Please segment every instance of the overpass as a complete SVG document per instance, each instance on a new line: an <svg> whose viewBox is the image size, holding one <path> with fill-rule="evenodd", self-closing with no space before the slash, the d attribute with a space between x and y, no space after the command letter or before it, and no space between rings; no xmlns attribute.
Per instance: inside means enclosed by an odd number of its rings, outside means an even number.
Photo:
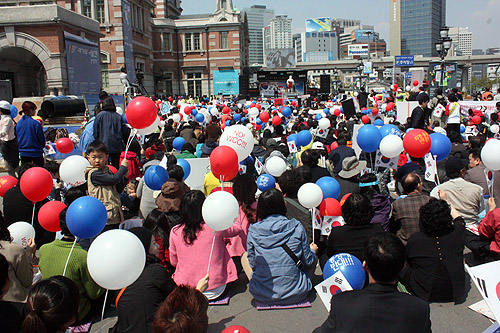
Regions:
<svg viewBox="0 0 500 333"><path fill-rule="evenodd" d="M337 69L344 70L353 69L358 66L359 59L342 59L342 60L319 62L297 62L296 69L305 70L330 70ZM462 56L449 56L445 58L445 62L456 62L459 67L469 67L473 65L480 64L500 63L500 54L496 54L494 55L484 55ZM373 68L390 68L394 66L394 56L387 56L389 57L377 58L370 58L369 61L373 62ZM437 57L431 57L415 56L413 67L428 67L430 62L440 62L441 59ZM362 60L368 61L367 57Z"/></svg>

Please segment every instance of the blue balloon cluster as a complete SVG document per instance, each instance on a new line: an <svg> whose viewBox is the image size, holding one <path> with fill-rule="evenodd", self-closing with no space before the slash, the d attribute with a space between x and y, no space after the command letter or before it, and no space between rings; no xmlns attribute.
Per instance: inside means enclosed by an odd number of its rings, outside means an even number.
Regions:
<svg viewBox="0 0 500 333"><path fill-rule="evenodd" d="M187 179L189 176L191 171L191 167L189 163L186 159L177 159L177 165L181 166L184 172L184 179ZM168 177L168 172L167 174L167 179Z"/></svg>
<svg viewBox="0 0 500 333"><path fill-rule="evenodd" d="M379 129L374 125L369 124L361 127L358 131L357 138L357 142L360 148L364 151L370 153L375 151L378 149L380 142L382 138Z"/></svg>
<svg viewBox="0 0 500 333"><path fill-rule="evenodd" d="M181 151L183 146L186 142L186 140L182 137L176 137L173 141L173 146L177 151Z"/></svg>
<svg viewBox="0 0 500 333"><path fill-rule="evenodd" d="M154 165L149 167L146 171L144 176L144 180L146 184L150 189L155 190L161 190L162 186L169 177L167 170L166 170L162 167L158 165Z"/></svg>
<svg viewBox="0 0 500 333"><path fill-rule="evenodd" d="M339 271L343 274L346 279L353 289L361 289L364 284L366 275L361 262L358 258L350 254L346 253L341 253L335 255L328 259L324 267L323 271L323 275L325 280Z"/></svg>
<svg viewBox="0 0 500 333"><path fill-rule="evenodd" d="M321 189L323 193L323 200L327 198L331 198L338 199L338 197L340 193L340 185L337 180L332 177L326 176L325 176L317 180L316 183Z"/></svg>
<svg viewBox="0 0 500 333"><path fill-rule="evenodd" d="M85 239L91 238L96 236L103 230L106 225L108 217L106 208L102 202L96 198L88 196L84 196L77 199L71 203L66 212L66 223L71 233L78 238Z"/></svg>
<svg viewBox="0 0 500 333"><path fill-rule="evenodd" d="M276 182L275 178L272 175L268 174L261 174L257 179L257 186L260 191L263 192L270 189L275 188Z"/></svg>

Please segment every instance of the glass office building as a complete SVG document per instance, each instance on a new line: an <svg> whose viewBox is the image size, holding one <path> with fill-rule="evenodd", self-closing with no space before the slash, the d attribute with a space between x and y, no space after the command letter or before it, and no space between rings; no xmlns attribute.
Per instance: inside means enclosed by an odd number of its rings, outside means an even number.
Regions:
<svg viewBox="0 0 500 333"><path fill-rule="evenodd" d="M446 0L401 0L400 8L401 40L401 55L408 55L437 56L435 45L440 37L440 28L445 25L446 7Z"/></svg>
<svg viewBox="0 0 500 333"><path fill-rule="evenodd" d="M246 13L247 17L249 34L250 44L248 47L249 49L249 65L255 65L260 64L261 66L264 62L263 43L263 33L262 29L269 24L270 20L275 17L274 10L272 9L268 9L263 5L254 5L249 8L244 8L244 12Z"/></svg>

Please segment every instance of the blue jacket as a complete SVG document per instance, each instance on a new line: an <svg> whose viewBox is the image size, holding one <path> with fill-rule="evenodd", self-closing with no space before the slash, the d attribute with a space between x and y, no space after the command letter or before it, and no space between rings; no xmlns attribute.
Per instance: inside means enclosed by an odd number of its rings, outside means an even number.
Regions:
<svg viewBox="0 0 500 333"><path fill-rule="evenodd" d="M95 117L92 117L85 126L85 127L80 137L79 146L79 147L82 151L86 153L88 147L91 143L95 141L94 134L94 129Z"/></svg>
<svg viewBox="0 0 500 333"><path fill-rule="evenodd" d="M250 225L247 242L248 259L253 272L249 287L250 292L256 300L269 304L276 304L283 305L296 303L305 299L312 288L312 284L307 272L298 268L292 259L281 246L284 242L302 262L305 270L313 265L315 261L315 254L310 248L306 233L300 222L294 219L290 219L280 215L270 215L261 221Z"/></svg>
<svg viewBox="0 0 500 333"><path fill-rule="evenodd" d="M93 126L94 130L93 133L94 139L102 142L106 145L108 153L121 153L125 148L123 142L124 135L128 136L129 132L123 119L116 111L112 111L102 110L95 118Z"/></svg>
<svg viewBox="0 0 500 333"><path fill-rule="evenodd" d="M16 130L19 147L19 151L21 156L32 157L43 157L43 149L45 146L45 139L42 126L38 121L27 115L23 115L22 119L18 122L16 126Z"/></svg>

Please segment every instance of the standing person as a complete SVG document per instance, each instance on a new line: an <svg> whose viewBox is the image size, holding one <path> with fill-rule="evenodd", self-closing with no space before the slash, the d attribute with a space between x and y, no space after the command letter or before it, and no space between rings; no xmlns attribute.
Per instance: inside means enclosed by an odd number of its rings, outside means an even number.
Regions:
<svg viewBox="0 0 500 333"><path fill-rule="evenodd" d="M124 119L116 111L116 107L112 97L106 97L102 102L102 111L97 115L93 125L94 127L94 139L101 142L106 145L111 163L115 168L119 168L120 153L124 150L123 138L128 138L130 131L126 126Z"/></svg>
<svg viewBox="0 0 500 333"><path fill-rule="evenodd" d="M335 294L331 300L331 309L328 317L321 327L317 328L313 333L348 332L400 332L413 333L431 332L430 309L428 303L413 296L398 292L396 285L399 273L405 263L405 248L399 239L390 233L379 233L369 238L365 244L363 268L368 273L369 285L363 289L343 292Z"/></svg>
<svg viewBox="0 0 500 333"><path fill-rule="evenodd" d="M448 116L447 123L447 128L446 128L448 135L452 132L460 133L461 112L461 108L455 95L452 94L448 96L449 103L446 107L445 116Z"/></svg>
<svg viewBox="0 0 500 333"><path fill-rule="evenodd" d="M18 140L21 163L33 163L41 167L44 165L43 149L45 146L45 139L42 126L38 121L32 118L36 113L37 106L33 102L25 101L22 105L22 109L19 113L24 114L17 124L16 129Z"/></svg>
<svg viewBox="0 0 500 333"><path fill-rule="evenodd" d="M15 170L19 165L19 152L18 143L16 138L14 129L15 125L13 120L11 116L10 108L10 104L6 101L0 101L0 152L4 158L5 164L8 174L15 177Z"/></svg>
<svg viewBox="0 0 500 333"><path fill-rule="evenodd" d="M425 109L429 102L429 96L424 93L417 95L417 100L419 104L412 112L409 125L410 128L419 129L426 129L429 123L426 113Z"/></svg>
<svg viewBox="0 0 500 333"><path fill-rule="evenodd" d="M286 218L287 208L281 192L276 189L271 189L262 193L259 198L257 208L257 222L250 225L247 242L248 257L249 265L253 271L250 282L249 290L256 301L274 305L284 305L297 303L305 300L312 286L307 269L314 265L318 248L314 243L309 244L306 233L299 221Z"/></svg>

